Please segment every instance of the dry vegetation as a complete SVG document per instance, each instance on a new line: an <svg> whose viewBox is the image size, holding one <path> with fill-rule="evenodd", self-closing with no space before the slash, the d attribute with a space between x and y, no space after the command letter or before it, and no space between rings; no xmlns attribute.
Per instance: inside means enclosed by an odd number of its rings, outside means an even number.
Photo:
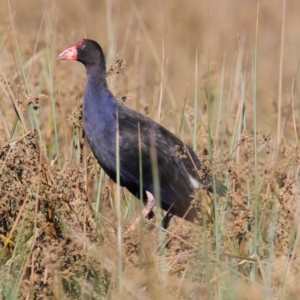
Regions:
<svg viewBox="0 0 300 300"><path fill-rule="evenodd" d="M122 1L36 1L2 0L0 14L0 291L0 299L299 299L300 246L299 235L299 178L300 149L298 143L300 113L298 68L300 55L300 1L289 0L284 8L282 1L260 1L258 11L256 2L234 0L218 1ZM157 207L155 220L142 222L137 230L126 236L122 234L140 212L141 206L126 190L120 190L103 174L82 137L81 102L85 79L84 68L77 63L55 61L59 52L85 35L100 42L106 52L109 85L118 98L127 105L156 119L194 147L205 162L210 163L218 177L229 186L227 198L209 197L203 193L199 194L201 213L198 226L174 217L167 231L160 229L161 213ZM208 157L213 152L213 160Z"/></svg>

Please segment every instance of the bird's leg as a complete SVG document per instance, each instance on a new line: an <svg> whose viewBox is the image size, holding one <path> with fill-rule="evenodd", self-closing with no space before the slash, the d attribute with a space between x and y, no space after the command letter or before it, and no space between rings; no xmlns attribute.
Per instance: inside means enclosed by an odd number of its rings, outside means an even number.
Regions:
<svg viewBox="0 0 300 300"><path fill-rule="evenodd" d="M142 212L142 216L145 218L147 217L152 210L155 205L155 200L154 196L150 192L146 191L146 195L147 197L144 208L143 208ZM140 216L138 217L137 217L130 227L126 230L125 234L126 234L131 231L135 229L137 224L141 218Z"/></svg>
<svg viewBox="0 0 300 300"><path fill-rule="evenodd" d="M144 217L145 218L147 217L154 207L155 205L155 200L154 196L150 192L146 191L147 198L144 209L142 210L142 214Z"/></svg>

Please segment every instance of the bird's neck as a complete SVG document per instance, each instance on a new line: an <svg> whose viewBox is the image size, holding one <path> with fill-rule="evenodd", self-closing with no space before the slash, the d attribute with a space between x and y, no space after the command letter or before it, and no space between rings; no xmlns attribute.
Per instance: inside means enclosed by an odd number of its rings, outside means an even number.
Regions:
<svg viewBox="0 0 300 300"><path fill-rule="evenodd" d="M97 143L103 139L105 140L109 136L114 134L116 126L115 114L117 109L118 103L116 99L112 94L108 88L105 75L105 71L96 69L92 71L87 68L87 80L83 104L83 115L84 127L87 139L94 152L97 147ZM95 156L100 157L99 152Z"/></svg>
<svg viewBox="0 0 300 300"><path fill-rule="evenodd" d="M84 98L84 114L89 114L90 116L95 114L104 113L104 114L109 111L115 111L117 103L117 101L110 91L107 84L105 68L100 68L96 66L92 66L87 68L87 80Z"/></svg>
<svg viewBox="0 0 300 300"><path fill-rule="evenodd" d="M87 85L100 88L101 89L106 89L108 88L106 78L106 72L105 68L106 67L102 68L97 65L88 65L90 66L86 66L87 76Z"/></svg>

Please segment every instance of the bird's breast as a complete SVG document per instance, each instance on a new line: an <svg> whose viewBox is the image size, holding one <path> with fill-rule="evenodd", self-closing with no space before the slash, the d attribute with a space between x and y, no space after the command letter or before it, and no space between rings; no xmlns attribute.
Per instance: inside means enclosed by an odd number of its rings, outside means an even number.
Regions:
<svg viewBox="0 0 300 300"><path fill-rule="evenodd" d="M103 169L109 174L109 170L115 170L116 166L116 129L117 125L112 113L108 111L101 111L101 107L96 107L92 108L84 106L83 113L84 128L86 137L89 145L94 155Z"/></svg>

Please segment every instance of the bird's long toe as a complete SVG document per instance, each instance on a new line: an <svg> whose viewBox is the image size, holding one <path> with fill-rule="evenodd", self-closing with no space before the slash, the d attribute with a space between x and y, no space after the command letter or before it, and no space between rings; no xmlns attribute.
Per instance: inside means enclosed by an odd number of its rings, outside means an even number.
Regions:
<svg viewBox="0 0 300 300"><path fill-rule="evenodd" d="M142 211L142 216L146 219L151 212L155 205L155 199L152 193L146 191L147 199L145 205L145 206ZM126 235L130 232L136 229L136 227L141 218L141 216L140 216L135 219L135 220L125 232L124 234Z"/></svg>

